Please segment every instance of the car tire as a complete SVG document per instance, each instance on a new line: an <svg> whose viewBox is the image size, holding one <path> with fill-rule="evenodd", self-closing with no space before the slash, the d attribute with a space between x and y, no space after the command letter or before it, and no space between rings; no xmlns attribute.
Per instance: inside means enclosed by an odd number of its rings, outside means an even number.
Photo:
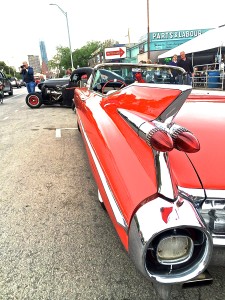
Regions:
<svg viewBox="0 0 225 300"><path fill-rule="evenodd" d="M79 132L81 132L80 127L78 121L77 122L77 128Z"/></svg>
<svg viewBox="0 0 225 300"><path fill-rule="evenodd" d="M1 93L1 91L0 92L1 94L0 95L0 103L3 104L4 93Z"/></svg>
<svg viewBox="0 0 225 300"><path fill-rule="evenodd" d="M8 93L8 95L13 95L13 87L11 85L10 90Z"/></svg>
<svg viewBox="0 0 225 300"><path fill-rule="evenodd" d="M42 98L40 93L36 92L32 93L31 93L26 96L26 103L29 107L33 109L38 108L42 105Z"/></svg>

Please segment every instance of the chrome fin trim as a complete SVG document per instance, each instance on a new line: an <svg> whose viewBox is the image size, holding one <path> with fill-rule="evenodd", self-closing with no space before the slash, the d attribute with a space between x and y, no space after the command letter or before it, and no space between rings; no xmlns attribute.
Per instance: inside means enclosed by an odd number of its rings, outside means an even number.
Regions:
<svg viewBox="0 0 225 300"><path fill-rule="evenodd" d="M168 157L167 153L157 151L153 150L153 152L155 163L157 180L158 188L158 193L168 199L172 201L177 198L177 192L174 188L172 182L169 164ZM121 116L136 133L146 142L147 136L154 126L155 126L169 132L169 131L165 124L158 122L154 123L154 120L152 123L148 122L142 118L127 110L123 109L118 109L118 111Z"/></svg>
<svg viewBox="0 0 225 300"><path fill-rule="evenodd" d="M190 93L191 93L192 89L190 86L184 86L185 88L179 96L165 109L157 119L157 121L164 122L167 124L171 123L173 119L183 105Z"/></svg>

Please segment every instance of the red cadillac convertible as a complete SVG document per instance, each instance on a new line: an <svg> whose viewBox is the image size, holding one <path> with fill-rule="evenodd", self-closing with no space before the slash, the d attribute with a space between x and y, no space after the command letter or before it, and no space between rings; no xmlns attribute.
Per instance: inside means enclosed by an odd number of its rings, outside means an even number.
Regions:
<svg viewBox="0 0 225 300"><path fill-rule="evenodd" d="M94 177L97 183L99 200L106 209L124 246L137 269L151 281L162 299L169 299L172 286L181 286L198 283L202 285L211 283L212 279L206 268L211 264L224 265L225 247L225 167L224 151L225 141L224 129L225 111L225 96L219 96L194 94L190 85L184 85L186 75L183 69L164 65L132 64L102 64L96 66L85 87L76 88L74 98L78 126L83 138ZM177 72L180 84L173 84L173 71Z"/></svg>

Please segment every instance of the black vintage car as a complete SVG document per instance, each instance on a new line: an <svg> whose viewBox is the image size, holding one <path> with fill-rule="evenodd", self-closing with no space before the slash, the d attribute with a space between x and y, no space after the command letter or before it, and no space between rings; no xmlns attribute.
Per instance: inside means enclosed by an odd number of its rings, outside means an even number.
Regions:
<svg viewBox="0 0 225 300"><path fill-rule="evenodd" d="M38 84L38 87L40 91L28 94L26 97L26 104L31 108L38 108L42 105L58 105L73 108L73 102L74 90L76 87L80 87L85 84L87 80L92 73L93 69L89 67L82 67L84 68L79 68L73 71L70 77L51 79L46 80Z"/></svg>

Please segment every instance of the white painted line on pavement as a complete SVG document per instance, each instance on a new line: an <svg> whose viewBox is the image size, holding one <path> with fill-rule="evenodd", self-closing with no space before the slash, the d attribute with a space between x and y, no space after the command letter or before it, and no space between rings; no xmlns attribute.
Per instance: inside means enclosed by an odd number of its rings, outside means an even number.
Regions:
<svg viewBox="0 0 225 300"><path fill-rule="evenodd" d="M76 130L78 128L62 128L60 129L71 130Z"/></svg>
<svg viewBox="0 0 225 300"><path fill-rule="evenodd" d="M56 138L61 138L61 129L59 128L57 129L56 130Z"/></svg>
<svg viewBox="0 0 225 300"><path fill-rule="evenodd" d="M3 121L8 119L10 117L5 117L3 120Z"/></svg>
<svg viewBox="0 0 225 300"><path fill-rule="evenodd" d="M79 128L56 128L56 138L61 138L61 136L62 130L76 130Z"/></svg>

